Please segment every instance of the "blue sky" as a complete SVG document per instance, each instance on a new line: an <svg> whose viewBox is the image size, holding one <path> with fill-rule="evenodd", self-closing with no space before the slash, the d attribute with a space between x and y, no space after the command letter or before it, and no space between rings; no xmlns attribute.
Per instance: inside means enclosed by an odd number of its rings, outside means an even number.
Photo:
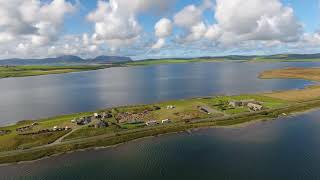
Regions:
<svg viewBox="0 0 320 180"><path fill-rule="evenodd" d="M305 24L305 30L308 32L313 32L320 29L320 0L282 0L281 2L286 5L290 6L293 8L298 19ZM92 24L85 21L86 15L91 11L95 9L97 5L97 0L79 0L81 7L78 12L71 17L66 19L65 28L68 33L72 33L76 34L79 33L92 32ZM140 16L141 24L146 28L145 30L151 33L153 32L153 29L155 22L161 18L161 16ZM176 2L175 7L172 7L171 12L176 12L182 9L186 6L192 4L199 4L202 2L198 0L181 0ZM214 21L213 16L214 16L213 12L206 12L204 17L210 21ZM167 16L170 16L169 12ZM70 1L75 2L76 1Z"/></svg>
<svg viewBox="0 0 320 180"><path fill-rule="evenodd" d="M12 0L0 5L0 10L3 14L0 18L0 58L17 57L48 57L69 54L85 57L92 57L98 55L115 55L130 56L136 59L170 57L215 56L233 54L264 54L287 53L314 53L319 51L320 41L320 10L320 2L316 0L207 0L102 0Z"/></svg>

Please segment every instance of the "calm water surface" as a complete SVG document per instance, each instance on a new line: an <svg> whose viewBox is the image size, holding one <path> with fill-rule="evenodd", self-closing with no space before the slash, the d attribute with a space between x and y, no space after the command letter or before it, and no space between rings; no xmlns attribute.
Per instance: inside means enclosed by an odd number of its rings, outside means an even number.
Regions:
<svg viewBox="0 0 320 180"><path fill-rule="evenodd" d="M235 94L301 88L312 83L302 80L261 80L256 77L263 70L290 66L309 67L319 66L320 63L227 63L195 63L123 68L113 68L95 71L57 75L18 78L0 79L0 125L16 122L25 119L33 119L71 113L86 111L92 111L101 108L122 105L133 104L150 103L167 100L174 99L223 94Z"/></svg>
<svg viewBox="0 0 320 180"><path fill-rule="evenodd" d="M316 111L294 117L252 124L244 127L237 127L221 129L211 129L195 131L189 134L184 133L134 141L117 147L100 150L73 153L43 160L32 163L5 167L0 167L0 178L5 179L27 179L56 180L60 179L77 180L86 179L127 180L173 180L182 179L187 180L200 179L239 180L271 180L275 179L284 180L307 180L320 179L320 152L320 111Z"/></svg>

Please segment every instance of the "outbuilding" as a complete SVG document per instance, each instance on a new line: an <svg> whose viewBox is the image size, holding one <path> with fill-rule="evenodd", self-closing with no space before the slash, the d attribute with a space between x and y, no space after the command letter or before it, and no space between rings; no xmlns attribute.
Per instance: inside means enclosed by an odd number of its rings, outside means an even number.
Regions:
<svg viewBox="0 0 320 180"><path fill-rule="evenodd" d="M158 122L154 120L150 121L147 121L146 124L147 126L151 126L159 124L158 123Z"/></svg>

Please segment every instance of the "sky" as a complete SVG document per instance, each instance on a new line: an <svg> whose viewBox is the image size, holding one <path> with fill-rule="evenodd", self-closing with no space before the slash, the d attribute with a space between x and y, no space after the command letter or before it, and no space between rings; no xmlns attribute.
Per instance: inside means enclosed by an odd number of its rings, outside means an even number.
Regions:
<svg viewBox="0 0 320 180"><path fill-rule="evenodd" d="M320 53L320 0L314 0L182 0L36 0L0 0L0 59L11 58L35 58L54 57L64 55L75 55L85 58L95 57L101 55L109 55L128 56L135 59L182 57L216 56L231 55L258 55L288 53Z"/></svg>

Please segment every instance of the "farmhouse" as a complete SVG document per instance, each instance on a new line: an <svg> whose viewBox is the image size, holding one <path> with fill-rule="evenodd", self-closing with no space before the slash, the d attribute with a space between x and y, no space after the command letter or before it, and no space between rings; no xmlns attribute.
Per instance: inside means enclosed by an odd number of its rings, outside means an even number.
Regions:
<svg viewBox="0 0 320 180"><path fill-rule="evenodd" d="M99 114L97 113L96 113L93 114L94 118L99 119L103 117Z"/></svg>
<svg viewBox="0 0 320 180"><path fill-rule="evenodd" d="M153 121L148 121L145 123L148 127L149 126L157 125L159 123L155 120L151 120Z"/></svg>
<svg viewBox="0 0 320 180"><path fill-rule="evenodd" d="M102 118L105 119L113 117L111 113L109 113L103 112L102 114Z"/></svg>
<svg viewBox="0 0 320 180"><path fill-rule="evenodd" d="M78 125L84 125L88 124L92 121L92 117L90 116L86 116L88 117L83 117L79 119L76 119L77 126Z"/></svg>
<svg viewBox="0 0 320 180"><path fill-rule="evenodd" d="M263 106L259 104L252 103L248 103L248 105L247 105L250 110L257 111L261 111L263 108Z"/></svg>
<svg viewBox="0 0 320 180"><path fill-rule="evenodd" d="M9 130L0 130L0 136L5 135L11 133L11 131Z"/></svg>
<svg viewBox="0 0 320 180"><path fill-rule="evenodd" d="M248 100L231 101L229 102L229 106L235 107L246 106L250 103L260 104L260 103L252 99Z"/></svg>
<svg viewBox="0 0 320 180"><path fill-rule="evenodd" d="M108 127L108 123L104 121L101 120L93 126L96 128L104 128Z"/></svg>

